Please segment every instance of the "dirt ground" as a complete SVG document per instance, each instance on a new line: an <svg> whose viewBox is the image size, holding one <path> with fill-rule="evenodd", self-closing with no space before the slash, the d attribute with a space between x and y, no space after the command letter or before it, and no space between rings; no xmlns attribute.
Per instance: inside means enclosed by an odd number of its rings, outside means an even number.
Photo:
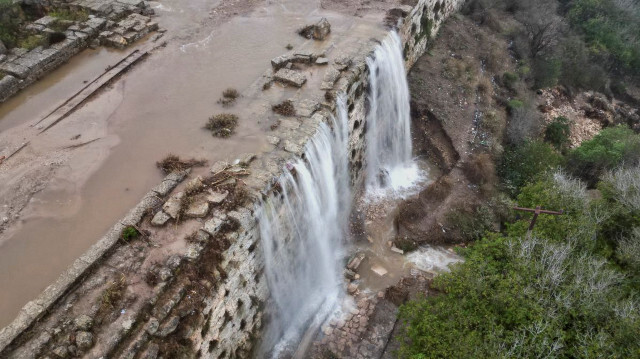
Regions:
<svg viewBox="0 0 640 359"><path fill-rule="evenodd" d="M501 143L506 121L506 111L500 104L500 98L508 96L493 78L498 77L505 71L513 71L515 64L509 55L507 41L488 27L478 25L469 18L456 14L444 24L428 52L419 59L409 74L414 138L414 149L418 155L425 156L438 165L445 175L426 188L417 196L406 201L401 206L397 222L398 230L397 246L407 248L422 243L440 244L445 243L454 244L460 242L460 235L447 222L447 215L453 208L470 208L484 201L487 187L469 180L465 174L465 165L474 159L474 154L484 153L491 158L496 158L501 152Z"/></svg>

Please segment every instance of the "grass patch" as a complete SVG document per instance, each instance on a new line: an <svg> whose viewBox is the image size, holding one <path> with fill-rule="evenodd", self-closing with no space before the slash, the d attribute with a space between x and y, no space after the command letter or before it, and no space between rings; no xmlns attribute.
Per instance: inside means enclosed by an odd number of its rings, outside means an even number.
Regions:
<svg viewBox="0 0 640 359"><path fill-rule="evenodd" d="M278 114L285 116L295 116L296 112L293 104L291 100L286 100L279 104L278 104L272 106L272 111Z"/></svg>
<svg viewBox="0 0 640 359"><path fill-rule="evenodd" d="M206 129L211 131L213 136L217 137L221 137L225 138L231 136L234 132L237 125L238 119L237 115L225 113L223 113L211 117L205 127Z"/></svg>
<svg viewBox="0 0 640 359"><path fill-rule="evenodd" d="M240 94L236 89L232 88L228 88L222 92L222 97L217 101L225 107L227 107L233 105L240 96Z"/></svg>
<svg viewBox="0 0 640 359"><path fill-rule="evenodd" d="M120 277L110 282L102 293L99 299L100 308L97 316L102 317L114 310L123 298L126 290L126 278L124 274L120 273Z"/></svg>
<svg viewBox="0 0 640 359"><path fill-rule="evenodd" d="M123 229L120 237L123 242L128 243L133 240L137 239L141 234L134 226L128 226Z"/></svg>
<svg viewBox="0 0 640 359"><path fill-rule="evenodd" d="M56 10L52 11L47 15L63 20L83 22L89 19L89 14L85 9L74 10L69 9L67 10Z"/></svg>
<svg viewBox="0 0 640 359"><path fill-rule="evenodd" d="M156 162L156 165L163 173L168 174L174 172L179 172L194 167L204 166L207 162L204 160L198 160L194 159L184 160L181 159L177 156L172 154L168 154L165 158L160 161Z"/></svg>
<svg viewBox="0 0 640 359"><path fill-rule="evenodd" d="M227 88L227 89L223 91L223 97L225 98L236 99L241 96L240 95L240 94L236 89L232 88Z"/></svg>
<svg viewBox="0 0 640 359"><path fill-rule="evenodd" d="M44 46L47 42L45 38L43 36L39 35L29 35L29 36L19 39L17 43L17 47L22 48L29 50L35 49L36 47L40 46Z"/></svg>

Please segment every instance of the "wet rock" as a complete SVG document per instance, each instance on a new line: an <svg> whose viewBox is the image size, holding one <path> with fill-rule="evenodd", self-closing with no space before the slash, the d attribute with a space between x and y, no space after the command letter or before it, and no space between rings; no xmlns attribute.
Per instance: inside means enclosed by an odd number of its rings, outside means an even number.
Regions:
<svg viewBox="0 0 640 359"><path fill-rule="evenodd" d="M152 226L162 226L170 219L171 219L170 215L169 215L163 211L158 211L154 216L151 222Z"/></svg>
<svg viewBox="0 0 640 359"><path fill-rule="evenodd" d="M275 58L270 61L272 65L275 69L279 69L284 67L291 62L291 57L288 55L283 55Z"/></svg>
<svg viewBox="0 0 640 359"><path fill-rule="evenodd" d="M93 319L89 316L84 314L75 318L74 323L76 331L77 330L86 331L90 330L93 325Z"/></svg>
<svg viewBox="0 0 640 359"><path fill-rule="evenodd" d="M122 329L126 332L127 332L132 328L134 323L133 319L127 319L122 322Z"/></svg>
<svg viewBox="0 0 640 359"><path fill-rule="evenodd" d="M297 101L295 105L296 112L299 116L306 117L310 117L312 116L314 112L318 110L320 105L318 102L308 99L302 99L304 100Z"/></svg>
<svg viewBox="0 0 640 359"><path fill-rule="evenodd" d="M311 25L305 27L298 31L300 35L306 38L318 40L324 40L330 34L331 30L331 26L329 22L326 18L322 18L317 24Z"/></svg>
<svg viewBox="0 0 640 359"><path fill-rule="evenodd" d="M180 322L180 318L178 316L174 316L170 318L169 319L165 324L156 334L156 336L161 337L165 337L174 332L177 328Z"/></svg>
<svg viewBox="0 0 640 359"><path fill-rule="evenodd" d="M301 73L297 71L291 70L284 68L280 69L274 76L274 80L278 81L286 85L289 85L297 87L301 87L305 84L307 80L305 76Z"/></svg>
<svg viewBox="0 0 640 359"><path fill-rule="evenodd" d="M85 331L80 331L76 333L76 344L80 350L85 350L90 348L93 344L93 334L90 333Z"/></svg>
<svg viewBox="0 0 640 359"><path fill-rule="evenodd" d="M148 322L146 328L146 332L150 334L151 335L153 335L158 331L159 327L159 322L157 318L151 317Z"/></svg>
<svg viewBox="0 0 640 359"><path fill-rule="evenodd" d="M380 276L383 276L387 274L388 272L384 267L377 265L373 265L371 268L371 270L375 273Z"/></svg>
<svg viewBox="0 0 640 359"><path fill-rule="evenodd" d="M356 293L358 289L358 285L354 283L350 283L347 288L347 292L351 295L355 294Z"/></svg>
<svg viewBox="0 0 640 359"><path fill-rule="evenodd" d="M228 191L219 192L217 191L209 190L209 193L206 198L209 203L214 204L219 204L221 203L228 197L229 193Z"/></svg>
<svg viewBox="0 0 640 359"><path fill-rule="evenodd" d="M194 178L186 184L186 189L187 193L194 193L198 191L204 186L202 177L200 176L196 176L198 177Z"/></svg>
<svg viewBox="0 0 640 359"><path fill-rule="evenodd" d="M238 159L235 160L233 164L241 166L246 167L257 157L255 153L249 153L241 155Z"/></svg>
<svg viewBox="0 0 640 359"><path fill-rule="evenodd" d="M184 196L184 192L180 192L172 196L167 200L163 206L163 209L170 217L176 219L180 211L182 199Z"/></svg>
<svg viewBox="0 0 640 359"><path fill-rule="evenodd" d="M330 34L331 30L331 26L329 22L326 18L323 18L315 25L313 33L313 38L317 40L323 40Z"/></svg>
<svg viewBox="0 0 640 359"><path fill-rule="evenodd" d="M155 359L158 357L159 351L159 345L155 343L150 343L147 349L141 356L142 359Z"/></svg>
<svg viewBox="0 0 640 359"><path fill-rule="evenodd" d="M185 257L191 260L193 260L198 258L203 248L200 245L196 244L191 244L187 249L186 254L185 252Z"/></svg>
<svg viewBox="0 0 640 359"><path fill-rule="evenodd" d="M363 253L358 253L350 260L347 266L347 268L353 271L357 271L357 270L360 265L362 261L365 257L365 254Z"/></svg>
<svg viewBox="0 0 640 359"><path fill-rule="evenodd" d="M185 213L186 216L190 218L202 218L206 216L208 214L209 210L209 203L206 201L197 201L193 203L187 208L187 209Z"/></svg>
<svg viewBox="0 0 640 359"><path fill-rule="evenodd" d="M335 62L335 66L339 71L343 71L351 65L352 61L351 57L350 57L346 55L341 55L336 58Z"/></svg>
<svg viewBox="0 0 640 359"><path fill-rule="evenodd" d="M323 78L323 81L321 85L321 90L329 90L333 88L336 81L339 79L340 75L340 71L334 67L332 66L327 69Z"/></svg>
<svg viewBox="0 0 640 359"><path fill-rule="evenodd" d="M352 280L354 280L357 274L353 271L348 269L345 269L344 272L344 276L349 279Z"/></svg>
<svg viewBox="0 0 640 359"><path fill-rule="evenodd" d="M50 16L45 16L35 21L34 24L40 25L46 27L51 27L51 26L56 24L58 20L57 18Z"/></svg>
<svg viewBox="0 0 640 359"><path fill-rule="evenodd" d="M225 222L226 217L224 214L216 213L213 218L206 222L203 228L203 230L213 236L215 236Z"/></svg>
<svg viewBox="0 0 640 359"><path fill-rule="evenodd" d="M214 174L224 171L229 165L229 163L225 161L219 161L215 163L214 163L210 171Z"/></svg>
<svg viewBox="0 0 640 359"><path fill-rule="evenodd" d="M297 154L301 152L301 147L293 142L288 140L286 140L284 146L285 151L292 153Z"/></svg>
<svg viewBox="0 0 640 359"><path fill-rule="evenodd" d="M169 268L165 267L164 267L160 269L158 273L160 280L164 282L165 281L169 280L173 275L171 270Z"/></svg>
<svg viewBox="0 0 640 359"><path fill-rule="evenodd" d="M73 345L69 345L67 348L70 355L73 356L77 356L78 354L78 350L77 346Z"/></svg>
<svg viewBox="0 0 640 359"><path fill-rule="evenodd" d="M272 145L276 146L280 143L281 139L279 137L273 136L267 136L266 138L268 143L272 144Z"/></svg>
<svg viewBox="0 0 640 359"><path fill-rule="evenodd" d="M61 358L67 358L68 354L68 350L66 346L59 346L55 348L54 348L52 352L56 357Z"/></svg>

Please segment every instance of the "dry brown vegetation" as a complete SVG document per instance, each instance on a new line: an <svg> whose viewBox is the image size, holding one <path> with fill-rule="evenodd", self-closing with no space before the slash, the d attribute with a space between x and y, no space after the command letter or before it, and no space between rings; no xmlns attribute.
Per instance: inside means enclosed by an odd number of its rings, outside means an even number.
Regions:
<svg viewBox="0 0 640 359"><path fill-rule="evenodd" d="M234 104L236 101L240 96L240 94L236 89L232 88L227 88L227 89L223 91L222 96L223 97L218 100L218 103L222 104L224 107L228 107Z"/></svg>
<svg viewBox="0 0 640 359"><path fill-rule="evenodd" d="M156 165L163 173L168 174L174 172L184 171L189 168L203 166L206 164L206 160L198 160L194 159L184 160L181 159L177 156L172 154L168 154L165 158L160 161L156 162Z"/></svg>
<svg viewBox="0 0 640 359"><path fill-rule="evenodd" d="M223 113L211 117L205 127L206 129L211 131L213 136L217 137L221 137L225 138L231 136L234 132L238 122L238 116L233 114Z"/></svg>
<svg viewBox="0 0 640 359"><path fill-rule="evenodd" d="M291 100L286 100L279 104L277 104L272 106L272 111L278 114L285 116L295 116L296 112L293 104Z"/></svg>
<svg viewBox="0 0 640 359"><path fill-rule="evenodd" d="M470 182L479 186L486 185L495 185L497 181L494 161L488 153L472 154L469 159L463 164L463 170L465 175Z"/></svg>
<svg viewBox="0 0 640 359"><path fill-rule="evenodd" d="M120 272L115 279L109 282L99 298L99 307L97 315L98 321L102 320L114 312L117 308L117 306L122 300L126 291L126 276Z"/></svg>

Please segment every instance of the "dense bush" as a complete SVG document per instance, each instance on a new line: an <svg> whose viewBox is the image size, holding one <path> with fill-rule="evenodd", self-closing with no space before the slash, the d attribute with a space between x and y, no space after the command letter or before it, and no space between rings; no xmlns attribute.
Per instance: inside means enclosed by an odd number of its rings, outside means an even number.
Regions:
<svg viewBox="0 0 640 359"><path fill-rule="evenodd" d="M568 143L570 134L570 129L568 119L561 116L556 118L549 124L547 126L545 130L545 140L553 145L559 150L563 149Z"/></svg>
<svg viewBox="0 0 640 359"><path fill-rule="evenodd" d="M607 170L615 168L623 164L630 166L637 164L640 160L640 136L636 134L629 128L622 126L607 128L603 130L591 140L583 142L580 146L570 153L568 162L570 170L577 176L581 177L592 186L596 184L601 175Z"/></svg>
<svg viewBox="0 0 640 359"><path fill-rule="evenodd" d="M513 91L517 90L516 89L516 85L519 80L519 78L517 74L509 72L505 72L503 75L502 80L504 86Z"/></svg>
<svg viewBox="0 0 640 359"><path fill-rule="evenodd" d="M637 274L640 252L636 230L619 243L615 256L625 267L618 267L598 250L595 240L603 217L608 211L599 200L590 200L585 185L558 172L527 186L518 199L522 204L564 208L568 211L562 216L540 216L532 236L523 236L522 227L528 226L528 217L509 226L504 234L490 234L461 252L466 261L452 266L452 272L437 276L432 285L440 294L410 302L402 307L400 315L404 325L400 358L530 358L541 357L564 358L627 358L640 356L640 302L638 297Z"/></svg>
<svg viewBox="0 0 640 359"><path fill-rule="evenodd" d="M17 46L18 34L24 15L21 9L18 5L14 4L12 0L0 0L0 39L7 47L11 48Z"/></svg>
<svg viewBox="0 0 640 359"><path fill-rule="evenodd" d="M561 155L555 151L552 147L545 143L537 141L529 141L519 146L510 146L506 148L498 168L498 173L502 180L505 191L514 197L518 193L520 188L532 181L538 176L544 175L548 170L553 169L563 164L563 159Z"/></svg>
<svg viewBox="0 0 640 359"><path fill-rule="evenodd" d="M542 116L535 106L535 102L533 98L526 101L512 100L508 103L509 118L506 130L506 139L509 144L517 145L538 137L542 129L543 121Z"/></svg>
<svg viewBox="0 0 640 359"><path fill-rule="evenodd" d="M640 26L640 15L638 3L610 0L572 0L568 14L568 19L574 27L581 30L589 47L603 60L610 60L613 66L619 66L637 74L640 73Z"/></svg>

